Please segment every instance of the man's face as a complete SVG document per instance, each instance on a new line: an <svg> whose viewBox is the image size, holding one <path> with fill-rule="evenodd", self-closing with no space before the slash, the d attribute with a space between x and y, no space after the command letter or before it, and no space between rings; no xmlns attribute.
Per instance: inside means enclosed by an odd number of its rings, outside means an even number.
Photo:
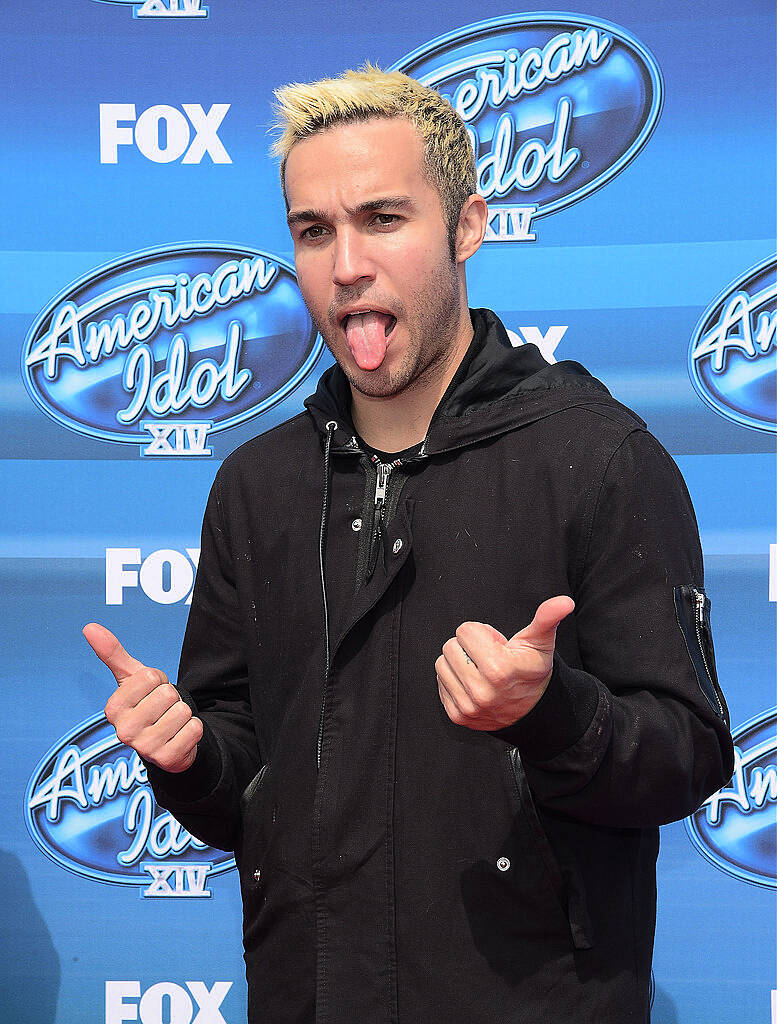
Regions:
<svg viewBox="0 0 777 1024"><path fill-rule="evenodd" d="M298 283L315 324L354 388L366 396L390 398L409 387L418 387L441 371L457 336L461 309L458 265L451 259L448 236L438 191L423 174L423 144L411 122L397 117L346 124L327 129L294 145L286 161L285 180Z"/></svg>

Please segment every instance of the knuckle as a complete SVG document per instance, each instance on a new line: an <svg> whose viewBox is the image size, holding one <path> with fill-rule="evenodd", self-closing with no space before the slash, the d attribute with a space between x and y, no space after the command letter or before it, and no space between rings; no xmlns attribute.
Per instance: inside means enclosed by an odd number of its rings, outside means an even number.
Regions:
<svg viewBox="0 0 777 1024"><path fill-rule="evenodd" d="M479 713L479 708L473 701L460 701L460 711L465 720L470 720L477 717Z"/></svg>
<svg viewBox="0 0 777 1024"><path fill-rule="evenodd" d="M104 710L104 714L107 720L110 724L115 726L115 720L118 714L117 699L116 692L107 700Z"/></svg>
<svg viewBox="0 0 777 1024"><path fill-rule="evenodd" d="M133 730L128 727L126 723L120 723L114 726L117 737L121 743L134 749L134 745L136 742L136 736Z"/></svg>
<svg viewBox="0 0 777 1024"><path fill-rule="evenodd" d="M160 683L160 690L162 695L169 704L171 706L181 699L177 690L167 679Z"/></svg>
<svg viewBox="0 0 777 1024"><path fill-rule="evenodd" d="M497 703L495 695L491 691L481 690L474 696L473 708L471 718L481 713L493 710Z"/></svg>
<svg viewBox="0 0 777 1024"><path fill-rule="evenodd" d="M461 725L466 725L467 721L466 716L463 715L460 709L457 706L453 705L446 709L450 719L454 724Z"/></svg>
<svg viewBox="0 0 777 1024"><path fill-rule="evenodd" d="M133 748L136 752L144 761L148 761L152 763L157 763L155 757L154 745L137 743Z"/></svg>

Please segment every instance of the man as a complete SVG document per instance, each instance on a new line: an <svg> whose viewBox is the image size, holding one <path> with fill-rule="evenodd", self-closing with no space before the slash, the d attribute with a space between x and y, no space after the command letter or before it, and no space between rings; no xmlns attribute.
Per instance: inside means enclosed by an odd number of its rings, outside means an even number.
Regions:
<svg viewBox="0 0 777 1024"><path fill-rule="evenodd" d="M338 364L325 374L304 413L237 450L220 468L206 511L197 581L183 649L178 688L128 655L108 632L91 624L86 636L121 684L105 709L120 738L144 756L158 800L205 842L236 851L244 905L244 937L251 1022L417 1022L599 1024L647 1021L659 824L683 817L729 778L733 760L725 704L717 684L696 523L676 466L639 421L576 363L545 364L535 346L512 348L500 320L488 310L468 310L464 266L483 240L487 208L475 191L474 159L464 126L444 99L407 78L369 68L332 81L280 90L282 178L301 294Z"/></svg>

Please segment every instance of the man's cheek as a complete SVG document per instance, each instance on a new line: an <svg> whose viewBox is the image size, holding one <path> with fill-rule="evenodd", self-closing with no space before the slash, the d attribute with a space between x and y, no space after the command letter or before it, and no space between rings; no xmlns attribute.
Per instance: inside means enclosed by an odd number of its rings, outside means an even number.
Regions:
<svg viewBox="0 0 777 1024"><path fill-rule="evenodd" d="M325 310L321 308L320 304L316 302L316 292L310 285L304 273L300 271L299 264L297 264L297 278L298 286L304 302L315 325L320 333L325 321Z"/></svg>

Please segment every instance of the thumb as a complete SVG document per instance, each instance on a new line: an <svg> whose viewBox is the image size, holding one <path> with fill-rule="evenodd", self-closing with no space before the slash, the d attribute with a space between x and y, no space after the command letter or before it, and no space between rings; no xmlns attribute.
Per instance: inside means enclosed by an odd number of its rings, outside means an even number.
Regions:
<svg viewBox="0 0 777 1024"><path fill-rule="evenodd" d="M571 597L563 596L556 596L545 601L539 606L531 623L514 635L509 642L507 646L515 646L528 644L537 649L550 652L554 650L556 630L560 622L573 611L575 604Z"/></svg>
<svg viewBox="0 0 777 1024"><path fill-rule="evenodd" d="M83 629L83 634L97 656L112 672L118 684L137 671L145 667L142 663L128 654L119 641L108 629L98 623L89 623Z"/></svg>

